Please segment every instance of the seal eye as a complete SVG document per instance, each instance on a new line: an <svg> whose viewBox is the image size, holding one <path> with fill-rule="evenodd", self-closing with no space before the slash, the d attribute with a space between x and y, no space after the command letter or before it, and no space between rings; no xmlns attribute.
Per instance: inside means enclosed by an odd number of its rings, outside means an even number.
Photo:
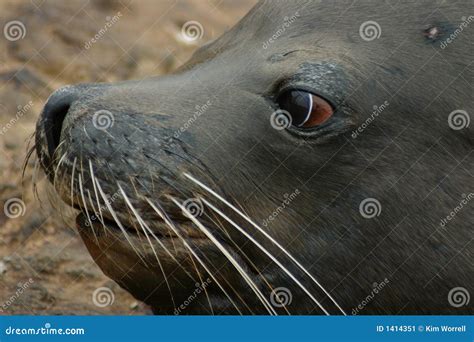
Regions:
<svg viewBox="0 0 474 342"><path fill-rule="evenodd" d="M304 128L311 128L319 125L323 123L331 117L334 111L330 103L329 103L324 99L311 93L301 90L287 90L279 96L277 101L281 109L287 111L291 116L291 122L293 126Z"/></svg>

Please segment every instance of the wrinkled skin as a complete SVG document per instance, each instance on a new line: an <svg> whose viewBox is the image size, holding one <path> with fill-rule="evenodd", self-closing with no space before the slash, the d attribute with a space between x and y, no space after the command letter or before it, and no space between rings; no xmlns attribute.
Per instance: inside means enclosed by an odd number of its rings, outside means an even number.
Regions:
<svg viewBox="0 0 474 342"><path fill-rule="evenodd" d="M149 204L146 197L168 213L176 228L214 276L205 291L188 302L180 314L265 314L269 312L227 258L172 201L167 194L181 201L202 196L222 210L281 261L331 314L341 313L324 292L269 240L228 207L184 176L185 172L196 177L246 213L310 271L348 314L472 314L472 306L453 307L448 300L448 292L455 287L463 287L473 294L472 245L472 203L468 205L443 227L440 222L472 191L473 125L457 131L448 127L448 114L457 108L472 112L472 90L473 30L470 26L444 50L439 45L461 22L469 1L421 1L414 3L357 2L352 8L347 1L283 2L260 2L241 22L217 40L200 48L186 64L172 75L110 84L85 84L64 88L52 95L48 103L68 99L58 148L48 148L44 115L38 123L37 150L43 166L63 200L84 212L77 219L80 234L97 264L109 276L137 298L151 305L156 314L171 314L194 293L200 275L203 282L210 276ZM291 314L319 314L324 313L281 268L238 231L206 206L199 220L219 240L269 301L272 288L285 287L291 291L293 301L285 307ZM276 131L269 122L279 93L289 87L304 89L328 99L337 110L331 119L316 129L303 131L292 128ZM81 195L78 177L80 170L84 193L90 192L94 205L99 197L107 230L97 219L90 228ZM153 250L116 184L121 186L135 209L164 245L150 237L171 289L171 296ZM89 160L103 192L112 198L111 206L143 259L139 259L91 182ZM364 42L359 34L360 24L375 19L382 29L379 39ZM378 216L363 218L358 205L366 198L376 198L382 206ZM95 128L93 117L99 109L113 113L113 125L105 130ZM387 107L354 139L353 134L385 100ZM272 42L268 41L295 13L297 18ZM280 211L285 195L298 194ZM368 301L376 283L385 285ZM239 309L230 302L217 282L222 285ZM436 26L440 33L434 36L426 32ZM274 310L281 315L287 312L277 305ZM73 202L70 186L74 168ZM90 202L86 200L90 215L93 211ZM195 106L205 107L199 115ZM276 211L276 218L266 221ZM366 304L354 311L364 300Z"/></svg>

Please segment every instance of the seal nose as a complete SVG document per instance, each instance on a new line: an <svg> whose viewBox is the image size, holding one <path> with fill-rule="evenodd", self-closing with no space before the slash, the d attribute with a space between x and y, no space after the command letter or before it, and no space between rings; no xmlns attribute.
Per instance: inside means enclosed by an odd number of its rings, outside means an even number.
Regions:
<svg viewBox="0 0 474 342"><path fill-rule="evenodd" d="M46 140L49 157L51 158L59 144L61 135L62 125L71 105L78 97L78 93L73 86L68 86L59 89L52 94L47 101L46 105L44 107L40 120L42 130Z"/></svg>

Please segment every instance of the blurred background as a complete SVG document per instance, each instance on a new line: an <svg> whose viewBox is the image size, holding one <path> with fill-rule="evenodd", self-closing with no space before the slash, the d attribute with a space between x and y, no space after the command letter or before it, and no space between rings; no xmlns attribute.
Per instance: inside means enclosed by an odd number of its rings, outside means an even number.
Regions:
<svg viewBox="0 0 474 342"><path fill-rule="evenodd" d="M256 0L205 0L183 1L147 0L67 0L0 0L0 315L11 314L150 314L149 309L137 301L102 274L89 255L73 227L69 227L50 206L44 176L35 170L35 158L30 158L22 174L28 146L32 146L36 120L46 99L52 91L67 84L85 82L111 82L130 79L137 79L169 73L186 61L196 48L217 37L233 25L255 4ZM113 291L114 301L108 305L99 305L92 300L94 291L101 287L108 287ZM32 177L38 179L38 200L33 193Z"/></svg>

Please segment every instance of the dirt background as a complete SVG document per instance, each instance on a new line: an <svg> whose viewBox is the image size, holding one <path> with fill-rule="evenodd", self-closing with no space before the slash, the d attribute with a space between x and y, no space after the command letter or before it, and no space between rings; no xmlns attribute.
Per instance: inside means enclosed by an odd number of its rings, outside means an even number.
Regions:
<svg viewBox="0 0 474 342"><path fill-rule="evenodd" d="M66 84L85 82L111 82L169 73L186 61L197 47L218 36L241 18L254 4L256 0L198 0L194 1L130 0L61 1L35 0L10 1L0 0L0 310L0 314L68 314L75 315L104 314L150 314L150 310L107 278L94 263L74 229L58 215L49 202L46 181L41 173L37 174L39 200L33 196L32 178L35 174L35 158L30 158L22 178L22 170L29 142L34 130L36 120L47 97L54 90ZM183 39L181 29L188 21L196 21L202 25L202 38L190 42ZM95 290L104 286L113 290L113 302L103 307L94 304L92 298ZM11 21L21 21L20 36L4 33ZM20 203L19 211L7 216L5 209L12 199ZM96 43L90 40L106 26L108 21L111 25Z"/></svg>

